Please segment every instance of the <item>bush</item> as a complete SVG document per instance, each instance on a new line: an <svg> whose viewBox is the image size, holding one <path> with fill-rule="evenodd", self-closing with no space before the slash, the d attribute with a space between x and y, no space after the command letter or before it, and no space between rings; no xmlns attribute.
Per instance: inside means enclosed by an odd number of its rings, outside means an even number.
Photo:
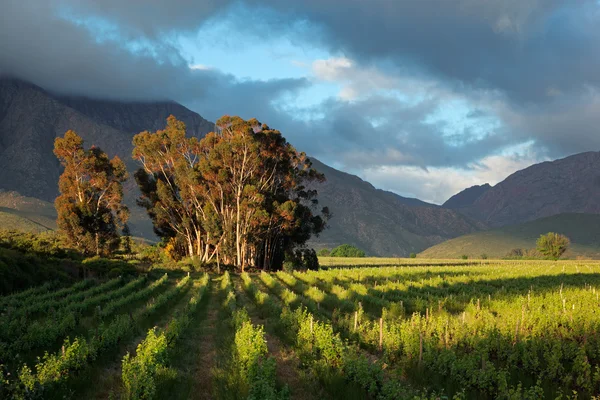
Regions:
<svg viewBox="0 0 600 400"><path fill-rule="evenodd" d="M326 257L330 256L331 252L329 249L325 248L324 249L320 249L317 253L318 256L322 257Z"/></svg>
<svg viewBox="0 0 600 400"><path fill-rule="evenodd" d="M488 255L484 253L483 254L482 253L480 257L482 260L486 260L488 259Z"/></svg>
<svg viewBox="0 0 600 400"><path fill-rule="evenodd" d="M113 270L119 270L119 275L126 274L131 274L136 272L134 266L122 260L118 260L108 259L96 256L96 257L87 258L82 262L82 266L89 272L90 272L94 275L104 276L108 276Z"/></svg>
<svg viewBox="0 0 600 400"><path fill-rule="evenodd" d="M344 244L337 247L332 250L330 256L333 257L365 257L365 252L354 246L348 244Z"/></svg>
<svg viewBox="0 0 600 400"><path fill-rule="evenodd" d="M466 260L468 260L469 256L465 254L461 256L461 259Z"/></svg>
<svg viewBox="0 0 600 400"><path fill-rule="evenodd" d="M66 248L60 239L59 235L53 231L38 233L33 233L10 230L0 230L0 247L17 250L23 253L34 254L45 257L62 258L67 258L80 259L81 257L76 251Z"/></svg>
<svg viewBox="0 0 600 400"><path fill-rule="evenodd" d="M33 254L23 253L16 250L6 249L0 247L0 295L21 290L53 280L71 281L71 279L65 271L61 264L70 260L64 260L50 259Z"/></svg>
<svg viewBox="0 0 600 400"><path fill-rule="evenodd" d="M409 257L412 258L416 258L417 257L416 253L412 252L414 253L410 253Z"/></svg>

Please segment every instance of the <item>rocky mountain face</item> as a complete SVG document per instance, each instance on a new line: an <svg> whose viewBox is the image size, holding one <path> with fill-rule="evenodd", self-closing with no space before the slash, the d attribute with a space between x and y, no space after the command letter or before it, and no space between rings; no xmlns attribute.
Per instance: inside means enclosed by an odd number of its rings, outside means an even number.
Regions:
<svg viewBox="0 0 600 400"><path fill-rule="evenodd" d="M442 207L453 209L459 209L467 207L472 206L475 201L492 187L487 183L483 185L476 185L466 189L460 192L453 196L444 203Z"/></svg>
<svg viewBox="0 0 600 400"><path fill-rule="evenodd" d="M141 131L162 129L170 113L186 123L188 133L200 137L214 128L214 124L179 104L172 102L126 102L99 100L52 94L30 83L0 77L0 189L17 192L22 195L52 203L58 192L57 184L61 169L52 151L54 139L70 129L75 130L85 141L86 146L97 145L111 156L118 155L127 163L130 173L139 167L131 159L132 137ZM412 252L417 252L443 240L482 229L484 225L454 211L429 204L416 199L403 198L390 192L379 190L357 177L340 172L315 160L315 167L326 175L328 181L318 187L320 204L329 206L334 215L329 229L311 243L316 247L331 247L345 243L357 244L371 255L386 256L405 256ZM131 179L126 186L126 202L132 210L131 223L133 233L147 237L152 236L151 224L142 210L135 206L136 188Z"/></svg>
<svg viewBox="0 0 600 400"><path fill-rule="evenodd" d="M585 152L554 161L540 163L514 173L500 183L481 194L470 206L459 209L465 215L479 220L493 227L517 224L563 213L583 213L600 214L600 152Z"/></svg>
<svg viewBox="0 0 600 400"><path fill-rule="evenodd" d="M311 243L316 248L331 248L343 243L353 244L366 251L368 255L389 256L407 256L412 252L417 252L447 239L484 229L485 225L451 210L417 200L402 197L393 193L374 188L371 184L362 180L358 177L333 169L313 158L313 167L326 176L327 181L317 186L320 205L328 206L333 215L329 228Z"/></svg>
<svg viewBox="0 0 600 400"><path fill-rule="evenodd" d="M60 174L60 166L53 152L54 139L70 129L74 130L84 139L86 146L97 145L111 156L118 155L127 163L131 170L136 168L131 158L132 136L144 130L153 130L164 128L168 116L172 114L185 122L189 133L200 136L212 130L213 124L205 120L197 114L174 102L132 103L93 100L79 97L72 97L55 95L29 83L18 80L3 78L0 82L0 188L15 191L23 195L37 198L52 202L58 193L57 181Z"/></svg>

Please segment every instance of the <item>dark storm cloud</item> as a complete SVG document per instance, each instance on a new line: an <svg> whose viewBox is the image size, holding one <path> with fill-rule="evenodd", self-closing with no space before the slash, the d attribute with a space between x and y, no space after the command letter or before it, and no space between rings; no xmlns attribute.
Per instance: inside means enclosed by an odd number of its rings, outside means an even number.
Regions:
<svg viewBox="0 0 600 400"><path fill-rule="evenodd" d="M177 47L167 39L150 40L146 47L141 46L132 52L131 42L124 41L118 26L116 38L109 35L101 40L82 23L76 23L59 15L67 13L73 17L86 10L99 12L94 17L115 17L102 23L109 25L117 22L140 30L142 36L136 36L138 40L161 30L177 29L180 23L188 21L186 27L191 28L191 17L182 9L170 19L165 18L168 2L143 2L148 13L144 16L134 14L134 2L76 2L60 1L40 2L17 0L10 0L0 23L0 73L11 75L31 81L49 90L114 99L172 99L186 104L198 98L207 98L217 93L221 96L235 98L239 101L245 101L267 90L272 96L304 86L306 82L301 79L278 80L269 82L251 82L239 85L235 77L214 70L190 69ZM112 4L115 15L107 14ZM195 18L197 25L204 20ZM77 8L67 8L76 4Z"/></svg>
<svg viewBox="0 0 600 400"><path fill-rule="evenodd" d="M19 76L51 90L119 99L172 99L183 103L211 119L228 112L257 118L283 131L298 148L330 161L367 168L388 165L428 167L467 166L511 146L534 141L540 157L556 157L579 151L600 149L596 127L600 125L600 51L600 12L596 0L431 0L409 1L375 0L346 0L343 6L336 0L275 1L267 0L226 1L106 0L51 0L45 3L31 0L8 0L0 20L0 72ZM362 80L353 88L365 92L374 81L351 75L375 66L386 78L377 82L382 88L397 77L435 83L420 103L409 105L395 97L375 92L352 99L331 98L314 109L325 118L301 121L275 102L283 95L292 95L312 84L306 79L287 79L268 81L239 81L236 77L213 70L190 70L178 46L177 37L220 19L233 21L230 25L244 32L248 41L284 34L294 42L319 46L352 59L356 68L341 78ZM472 109L465 118L476 120L497 118L498 126L474 129L472 125L458 127L448 136L449 121L426 122L429 115L455 99L466 101ZM391 84L390 88L411 97L411 89Z"/></svg>
<svg viewBox="0 0 600 400"><path fill-rule="evenodd" d="M379 59L390 59L399 64L414 65L443 79L478 87L504 90L514 101L545 101L549 90L578 91L584 84L600 84L600 54L597 50L600 42L600 12L597 0L574 0L566 2L561 0L424 0L417 1L363 0L347 0L342 8L337 0L305 0L301 2L289 2L254 0L254 4L268 5L280 11L281 15L296 20L306 19L322 29L306 30L304 34L316 33L310 39L318 41L333 51L340 51L353 58L366 62Z"/></svg>
<svg viewBox="0 0 600 400"><path fill-rule="evenodd" d="M298 32L334 52L341 53L363 65L386 61L406 71L427 75L469 100L473 94L477 98L472 106L478 109L472 116L491 114L500 118L500 126L482 140L475 140L460 147L450 146L438 131L415 120L398 120L396 125L390 127L401 135L403 130L410 132L410 139L396 144L402 154L415 154L400 163L423 165L442 160L449 165L463 165L483 155L498 152L504 147L534 141L539 157L559 157L581 151L600 150L600 136L596 128L600 125L600 50L600 7L597 0L469 0L373 1L347 0L342 8L335 0L307 0L300 2L286 2L255 0L254 4L279 10L278 18L309 22L320 29L303 29ZM364 125L364 143L383 128L375 128L373 133ZM269 24L272 30L289 24ZM376 166L378 158L372 157L371 162ZM361 116L348 114L356 120Z"/></svg>

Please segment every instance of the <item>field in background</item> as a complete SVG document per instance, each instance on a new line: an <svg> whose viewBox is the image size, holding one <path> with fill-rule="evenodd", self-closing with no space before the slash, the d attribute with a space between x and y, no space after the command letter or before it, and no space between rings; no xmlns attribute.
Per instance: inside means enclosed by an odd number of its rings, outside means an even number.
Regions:
<svg viewBox="0 0 600 400"><path fill-rule="evenodd" d="M462 398L568 398L576 391L580 400L600 391L600 261L521 261L390 259L372 258L350 259L321 258L321 262L330 268L320 271L214 275L171 273L103 281L82 281L70 287L57 287L51 283L0 299L0 397L8 398L36 394L46 398L138 398L143 395L152 398L356 399L440 398L440 394Z"/></svg>
<svg viewBox="0 0 600 400"><path fill-rule="evenodd" d="M451 239L426 249L419 254L419 258L429 258L433 259L446 258L457 259L465 255L471 258L480 258L483 254L490 258L503 258L513 249L535 249L536 241L540 235L550 232L554 232L566 235L571 241L571 245L563 257L568 259L585 258L600 259L600 214L567 213L539 219L521 224L503 227L486 231L481 231Z"/></svg>

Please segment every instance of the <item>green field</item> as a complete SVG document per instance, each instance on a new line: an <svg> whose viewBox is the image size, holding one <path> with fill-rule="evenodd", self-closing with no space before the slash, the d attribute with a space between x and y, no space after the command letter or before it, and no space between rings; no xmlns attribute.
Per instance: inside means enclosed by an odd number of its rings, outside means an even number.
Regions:
<svg viewBox="0 0 600 400"><path fill-rule="evenodd" d="M577 398L589 398L600 391L600 299L600 263L591 261L494 261L461 263L447 260L367 259L346 260L322 259L330 268L319 271L211 275L156 272L129 278L119 277L104 281L85 280L64 288L52 283L0 298L0 398L40 398L305 399L337 398L342 399L453 398L567 398L577 391ZM377 267L352 268L351 262Z"/></svg>
<svg viewBox="0 0 600 400"><path fill-rule="evenodd" d="M455 259L467 254L468 258L480 258L483 254L490 258L503 258L513 249L535 249L536 241L540 235L550 232L554 232L566 235L571 241L572 245L565 254L564 258L587 258L600 259L600 215L573 213L575 214L562 214L525 223L466 235L443 242L427 249L420 253L418 257L436 259L442 258Z"/></svg>

